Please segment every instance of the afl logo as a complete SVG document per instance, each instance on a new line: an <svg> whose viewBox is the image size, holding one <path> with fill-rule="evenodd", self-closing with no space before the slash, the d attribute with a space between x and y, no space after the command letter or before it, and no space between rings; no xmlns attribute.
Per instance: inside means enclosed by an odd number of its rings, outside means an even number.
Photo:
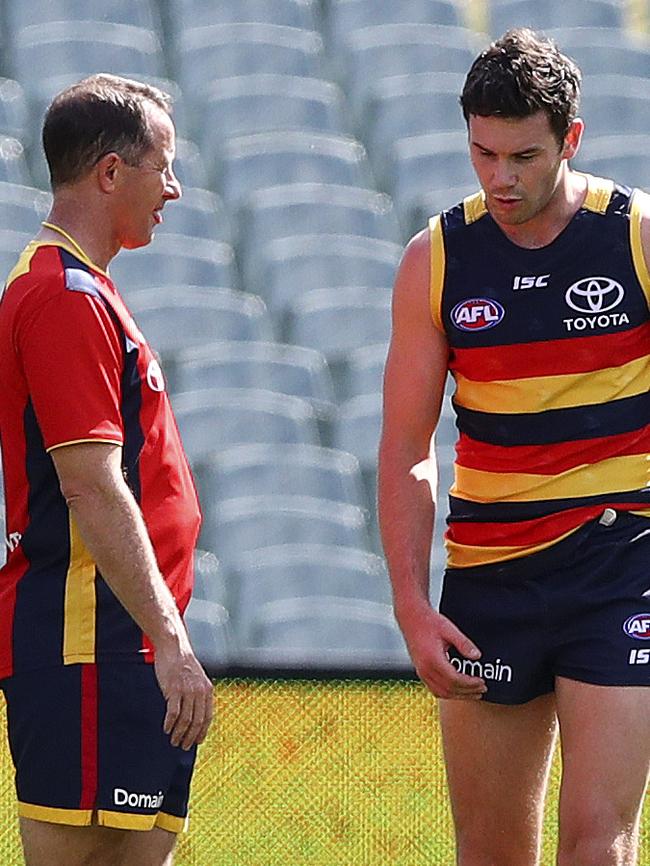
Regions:
<svg viewBox="0 0 650 866"><path fill-rule="evenodd" d="M603 313L613 309L621 303L625 294L624 289L619 283L608 277L589 277L578 281L568 288L565 295L565 300L570 307L578 312L591 314L596 313Z"/></svg>
<svg viewBox="0 0 650 866"><path fill-rule="evenodd" d="M147 369L147 383L152 390L156 392L161 392L165 390L165 383L162 370L157 360L153 359L150 362Z"/></svg>
<svg viewBox="0 0 650 866"><path fill-rule="evenodd" d="M640 613L632 616L626 620L623 626L623 631L630 637L643 640L650 640L650 612L646 613Z"/></svg>
<svg viewBox="0 0 650 866"><path fill-rule="evenodd" d="M483 298L472 298L459 303L451 310L451 318L454 325L458 328L465 331L477 331L492 328L503 320L505 313L503 306L494 300Z"/></svg>

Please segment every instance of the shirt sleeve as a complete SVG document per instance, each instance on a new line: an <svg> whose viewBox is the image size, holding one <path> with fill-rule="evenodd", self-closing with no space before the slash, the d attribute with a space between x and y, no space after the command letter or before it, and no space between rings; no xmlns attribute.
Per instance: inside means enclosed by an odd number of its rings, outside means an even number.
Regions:
<svg viewBox="0 0 650 866"><path fill-rule="evenodd" d="M17 350L26 379L30 398L47 450L63 445L86 441L104 441L122 444L124 439L122 418L120 409L123 360L122 336L106 305L101 298L82 292L66 290L49 300L24 320L17 333Z"/></svg>

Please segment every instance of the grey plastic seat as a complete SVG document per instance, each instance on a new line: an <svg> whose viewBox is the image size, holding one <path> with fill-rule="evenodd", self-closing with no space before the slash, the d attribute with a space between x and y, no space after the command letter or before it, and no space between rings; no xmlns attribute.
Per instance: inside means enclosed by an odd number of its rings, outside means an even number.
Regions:
<svg viewBox="0 0 650 866"><path fill-rule="evenodd" d="M464 76L449 72L391 76L381 79L372 86L366 110L365 135L370 157L379 177L384 177L390 163L394 143L400 139L432 132L455 131L464 132L466 128L459 103L459 98L464 82Z"/></svg>
<svg viewBox="0 0 650 866"><path fill-rule="evenodd" d="M230 137L262 132L285 130L309 130L315 132L340 134L346 127L342 93L333 83L319 79L277 74L259 74L227 78L213 83L206 93L206 97L195 123L197 138L204 153L209 153L216 146Z"/></svg>
<svg viewBox="0 0 650 866"><path fill-rule="evenodd" d="M358 458L363 469L376 468L378 446L381 427L382 409L381 393L374 393L350 398L342 404L334 428L334 439L335 447L352 452Z"/></svg>
<svg viewBox="0 0 650 866"><path fill-rule="evenodd" d="M322 352L330 363L340 362L356 349L372 344L387 344L390 337L391 318L390 313L391 295L388 289L382 290L356 286L342 288L313 290L298 296L290 308L290 334L294 342L315 348Z"/></svg>
<svg viewBox="0 0 650 866"><path fill-rule="evenodd" d="M205 514L212 513L218 501L244 495L256 496L280 493L326 499L364 507L365 498L358 459L348 452L312 445L289 443L265 444L258 443L234 446L213 454L195 465L196 477Z"/></svg>
<svg viewBox="0 0 650 866"><path fill-rule="evenodd" d="M128 298L134 289L150 287L154 283L161 285L179 285L236 288L238 284L233 248L227 243L189 236L163 233L156 242L137 249L125 251L111 262L111 274L119 290Z"/></svg>
<svg viewBox="0 0 650 866"><path fill-rule="evenodd" d="M200 549L196 549L194 553L194 581L193 598L205 600L222 605L229 609L228 596L225 576L217 557L212 552Z"/></svg>
<svg viewBox="0 0 650 866"><path fill-rule="evenodd" d="M248 23L217 24L192 27L183 31L181 35L179 54L180 67L179 78L187 97L193 100L200 99L215 81L230 77L267 73L297 76L312 76L318 78L322 71L323 44L319 34L299 28L257 22Z"/></svg>
<svg viewBox="0 0 650 866"><path fill-rule="evenodd" d="M373 0L331 0L328 7L327 26L327 34L335 49L341 48L342 43L347 43L357 30L372 26L398 24L462 26L462 22L458 7L454 0L400 0L400 4L392 3L378 3Z"/></svg>
<svg viewBox="0 0 650 866"><path fill-rule="evenodd" d="M605 135L614 133L624 135L639 133L646 134L650 133L650 89L646 77L602 73L584 78L580 115L584 120L590 135Z"/></svg>
<svg viewBox="0 0 650 866"><path fill-rule="evenodd" d="M12 34L17 32L24 27L33 24L35 20L44 23L67 21L93 21L105 23L116 23L130 25L161 33L162 26L157 4L148 0L111 0L110 4L101 0L49 0L45 3L37 2L33 0L21 0L20 4L12 2L6 4L6 12L7 24Z"/></svg>
<svg viewBox="0 0 650 866"><path fill-rule="evenodd" d="M129 294L127 304L139 327L154 350L166 357L176 356L191 346L198 346L218 340L245 341L270 338L272 325L264 303L256 296L241 292L213 287L209 289L182 285L143 288Z"/></svg>
<svg viewBox="0 0 650 866"><path fill-rule="evenodd" d="M302 235L337 235L364 236L399 243L401 239L399 225L391 200L387 195L371 190L339 185L310 183L306 184L288 184L266 188L253 194L241 213L239 223L239 246L244 262L244 275L253 280L259 264L263 264L265 247L275 239Z"/></svg>
<svg viewBox="0 0 650 866"><path fill-rule="evenodd" d="M359 236L337 235L303 235L271 241L264 249L264 259L259 287L271 310L284 313L294 301L298 302L312 290L329 288L336 289L352 286L363 286L389 289L392 285L402 249L401 245L378 239ZM314 346L310 342L305 343L294 334L289 341L301 345Z"/></svg>
<svg viewBox="0 0 650 866"><path fill-rule="evenodd" d="M236 646L230 623L228 611L220 604L195 597L190 602L184 616L191 642L198 659L206 669L209 675L219 674L233 662L236 656Z"/></svg>
<svg viewBox="0 0 650 866"><path fill-rule="evenodd" d="M353 604L360 599L387 604L391 601L390 583L383 559L365 550L333 545L288 543L274 545L243 554L237 559L232 570L233 597L230 609L240 642L245 645L249 642L251 625L260 606L268 602L294 598L326 595L350 599Z"/></svg>
<svg viewBox="0 0 650 866"><path fill-rule="evenodd" d="M231 139L224 143L219 163L218 187L225 200L233 207L239 207L255 190L287 183L323 183L367 187L373 185L372 174L365 150L359 141L348 137L304 131L260 133Z"/></svg>
<svg viewBox="0 0 650 866"><path fill-rule="evenodd" d="M347 359L346 394L350 397L372 394L378 394L382 392L383 382L383 375L386 361L388 345L384 342L362 346L350 352Z"/></svg>
<svg viewBox="0 0 650 866"><path fill-rule="evenodd" d="M212 0L177 0L168 8L176 30L204 25L246 22L258 22L310 29L315 29L318 21L318 14L316 0L274 0L270 3L266 0L221 0L217 3Z"/></svg>
<svg viewBox="0 0 650 866"><path fill-rule="evenodd" d="M572 168L602 177L613 178L619 183L631 186L636 186L646 189L650 186L650 168L648 164L647 154L650 148L650 131L648 134L616 135L597 136L590 138L586 136L576 158L572 162Z"/></svg>
<svg viewBox="0 0 650 866"><path fill-rule="evenodd" d="M232 445L251 443L274 443L292 442L306 444L320 444L315 413L310 403L299 398L260 389L217 388L180 393L173 396L172 402L186 453L192 462L203 460L211 453ZM207 549L213 549L211 544L206 542Z"/></svg>
<svg viewBox="0 0 650 866"><path fill-rule="evenodd" d="M412 235L426 227L429 217L442 211L453 207L469 196L476 194L479 189L478 180L472 183L459 186L452 186L422 193L422 195L412 200L404 217L407 234Z"/></svg>
<svg viewBox="0 0 650 866"><path fill-rule="evenodd" d="M476 183L468 151L467 131L431 133L400 139L394 143L392 163L387 176L392 182L391 191L404 227L409 229L412 219L412 209L422 197L424 190L426 194L454 187Z"/></svg>
<svg viewBox="0 0 650 866"><path fill-rule="evenodd" d="M46 218L51 205L51 195L34 187L5 182L0 182L0 229L10 229L35 235L40 227L40 222Z"/></svg>
<svg viewBox="0 0 650 866"><path fill-rule="evenodd" d="M150 30L125 24L107 22L66 20L28 25L15 33L13 43L15 76L29 93L39 93L44 70L48 70L49 75L63 76L69 73L80 77L94 73L109 70L116 74L138 78L142 76L164 76L164 62L161 45L155 33Z"/></svg>
<svg viewBox="0 0 650 866"><path fill-rule="evenodd" d="M157 227L156 235L161 238L169 233L196 237L229 243L232 241L232 230L229 211L219 197L214 193L207 189L184 186L182 198L166 207L163 212L163 223Z"/></svg>
<svg viewBox="0 0 650 866"><path fill-rule="evenodd" d="M174 163L174 172L183 186L208 189L208 172L204 155L195 142L182 136L176 136L176 153ZM172 207L176 203L171 203Z"/></svg>
<svg viewBox="0 0 650 866"><path fill-rule="evenodd" d="M606 72L645 77L650 77L650 49L646 41L639 38L637 34L630 34L624 28L576 26L547 29L544 33L556 41L561 51L575 60L585 76L589 76Z"/></svg>
<svg viewBox="0 0 650 866"><path fill-rule="evenodd" d="M465 75L472 63L479 45L473 32L465 28L435 24L418 24L396 23L368 27L348 33L341 51L348 96L355 112L362 111L370 93L378 81L389 76L424 73L455 73ZM394 8L396 13L401 14L400 5L381 4L383 8Z"/></svg>
<svg viewBox="0 0 650 866"><path fill-rule="evenodd" d="M3 284L7 276L16 263L21 252L33 237L34 232L28 232L11 229L0 229L0 264L2 267L1 272L0 284Z"/></svg>
<svg viewBox="0 0 650 866"><path fill-rule="evenodd" d="M333 411L334 392L330 373L324 356L314 349L273 342L248 341L242 342L223 341L206 343L203 339L202 344L178 353L175 357L171 390L181 391L215 387L260 388L292 395L308 400L318 414L330 415Z"/></svg>
<svg viewBox="0 0 650 866"><path fill-rule="evenodd" d="M618 0L545 0L544 4L533 0L491 0L489 7L489 27L493 36L497 37L510 28L525 26L539 31L559 26L581 26L623 28L624 24L624 5Z"/></svg>
<svg viewBox="0 0 650 866"><path fill-rule="evenodd" d="M390 666L411 667L405 646L389 605L371 601L323 596L309 596L305 598L284 599L265 603L258 610L251 632L252 644L259 649L256 653L247 655L271 666L314 666L324 668L384 668Z"/></svg>
<svg viewBox="0 0 650 866"><path fill-rule="evenodd" d="M315 543L369 549L369 539L364 510L356 506L313 497L278 493L269 495L243 496L217 502L213 513L207 516L202 526L201 537L204 544L218 552L226 567L231 566L243 553L276 544L293 543Z"/></svg>
<svg viewBox="0 0 650 866"><path fill-rule="evenodd" d="M32 177L26 160L24 147L21 141L13 137L0 135L0 182L4 182L28 186L32 184Z"/></svg>
<svg viewBox="0 0 650 866"><path fill-rule="evenodd" d="M22 141L27 139L30 121L27 100L23 89L19 82L10 78L0 78L0 134L16 138Z"/></svg>

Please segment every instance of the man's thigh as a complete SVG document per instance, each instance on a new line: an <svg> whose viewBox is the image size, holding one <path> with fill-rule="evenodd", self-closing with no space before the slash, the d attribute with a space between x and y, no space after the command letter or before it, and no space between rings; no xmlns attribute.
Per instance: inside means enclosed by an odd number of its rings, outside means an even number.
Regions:
<svg viewBox="0 0 650 866"><path fill-rule="evenodd" d="M619 837L625 845L625 836L633 833L637 825L650 771L650 684L646 687L609 687L588 684L558 677L556 685L556 696L561 733L563 774L560 804L560 837L563 848L575 847L583 839L603 835L603 845L609 844Z"/></svg>
<svg viewBox="0 0 650 866"><path fill-rule="evenodd" d="M504 706L483 701L473 702L446 700L439 703L446 769L459 850L459 862L518 864L535 864L540 838L544 796L556 733L555 698L550 694L516 706Z"/></svg>

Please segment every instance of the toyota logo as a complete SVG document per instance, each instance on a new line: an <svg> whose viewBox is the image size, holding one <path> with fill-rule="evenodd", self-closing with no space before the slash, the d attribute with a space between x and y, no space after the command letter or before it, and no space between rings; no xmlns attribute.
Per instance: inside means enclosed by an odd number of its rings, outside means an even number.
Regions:
<svg viewBox="0 0 650 866"><path fill-rule="evenodd" d="M625 294L624 289L619 283L608 277L589 277L576 282L567 289L565 296L567 304L576 311L584 313L603 313L613 309L619 305Z"/></svg>

